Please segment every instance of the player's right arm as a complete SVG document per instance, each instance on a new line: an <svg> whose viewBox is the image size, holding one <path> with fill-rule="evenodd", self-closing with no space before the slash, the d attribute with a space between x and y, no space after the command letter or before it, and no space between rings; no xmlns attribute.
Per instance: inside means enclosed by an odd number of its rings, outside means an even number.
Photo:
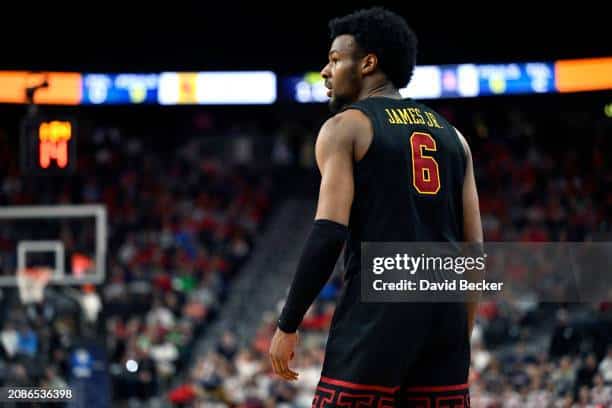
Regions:
<svg viewBox="0 0 612 408"><path fill-rule="evenodd" d="M466 157L466 169L463 187L463 217L464 241L468 243L474 243L483 244L483 233L479 207L479 202L474 172L471 150L466 140L459 131L455 129L464 149ZM478 303L478 299L467 301L468 311L468 332L471 336L472 329L474 325Z"/></svg>
<svg viewBox="0 0 612 408"><path fill-rule="evenodd" d="M288 368L288 361L292 358L297 340L297 331L305 313L330 277L348 234L348 225L354 192L353 168L354 150L354 140L358 137L366 137L370 129L366 118L360 111L349 110L338 114L326 121L318 135L315 150L317 164L321 173L321 182L314 224L303 249L286 301L278 321L278 327L271 342L270 351L270 359L275 373L287 380L296 380L298 374Z"/></svg>

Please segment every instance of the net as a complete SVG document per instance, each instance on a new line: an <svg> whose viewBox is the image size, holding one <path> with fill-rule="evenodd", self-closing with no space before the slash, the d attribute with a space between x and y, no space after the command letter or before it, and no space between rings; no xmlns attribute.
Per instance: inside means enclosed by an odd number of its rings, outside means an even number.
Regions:
<svg viewBox="0 0 612 408"><path fill-rule="evenodd" d="M23 304L40 303L42 302L44 295L44 290L52 276L52 269L45 267L34 267L30 268L24 268L19 270L17 274L17 281L20 299Z"/></svg>

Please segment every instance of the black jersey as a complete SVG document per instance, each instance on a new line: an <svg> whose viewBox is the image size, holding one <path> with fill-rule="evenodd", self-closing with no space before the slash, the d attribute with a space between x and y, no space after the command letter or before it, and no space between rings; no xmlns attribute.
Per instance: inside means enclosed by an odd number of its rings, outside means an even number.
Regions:
<svg viewBox="0 0 612 408"><path fill-rule="evenodd" d="M345 109L359 109L370 119L373 129L373 138L370 146L364 157L354 164L355 193L349 221L349 237L345 254L347 275L357 274L360 268L361 242L457 242L463 239L462 190L466 166L466 155L455 129L440 115L428 107L409 99L395 99L383 97L371 97L351 105Z"/></svg>

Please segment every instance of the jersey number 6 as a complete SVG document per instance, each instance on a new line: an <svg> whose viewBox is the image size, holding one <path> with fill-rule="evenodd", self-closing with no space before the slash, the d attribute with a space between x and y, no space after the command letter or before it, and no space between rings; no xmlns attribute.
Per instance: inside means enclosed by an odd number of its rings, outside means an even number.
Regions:
<svg viewBox="0 0 612 408"><path fill-rule="evenodd" d="M437 150L435 139L429 133L419 132L413 132L410 138L412 161L412 178L413 184L418 193L432 195L437 194L440 189L440 180L438 163L433 157L424 155L425 152L433 152Z"/></svg>

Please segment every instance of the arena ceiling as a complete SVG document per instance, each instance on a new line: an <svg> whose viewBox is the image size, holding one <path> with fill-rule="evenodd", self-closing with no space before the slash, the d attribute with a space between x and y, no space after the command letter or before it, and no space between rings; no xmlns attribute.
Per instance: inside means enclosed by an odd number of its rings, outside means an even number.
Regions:
<svg viewBox="0 0 612 408"><path fill-rule="evenodd" d="M366 2L280 2L275 2L132 2L100 1L67 3L49 2L35 2L5 10L0 32L4 39L0 59L0 69L64 70L98 72L138 72L170 70L250 69L271 69L280 73L296 73L319 68L325 62L328 46L327 21L331 18L371 4ZM592 7L585 3L552 3L547 7L534 8L535 2L483 2L469 7L452 5L448 2L382 2L376 2L404 15L419 37L419 64L436 64L470 62L542 61L566 58L612 55L612 46L609 40L610 29L601 5Z"/></svg>

